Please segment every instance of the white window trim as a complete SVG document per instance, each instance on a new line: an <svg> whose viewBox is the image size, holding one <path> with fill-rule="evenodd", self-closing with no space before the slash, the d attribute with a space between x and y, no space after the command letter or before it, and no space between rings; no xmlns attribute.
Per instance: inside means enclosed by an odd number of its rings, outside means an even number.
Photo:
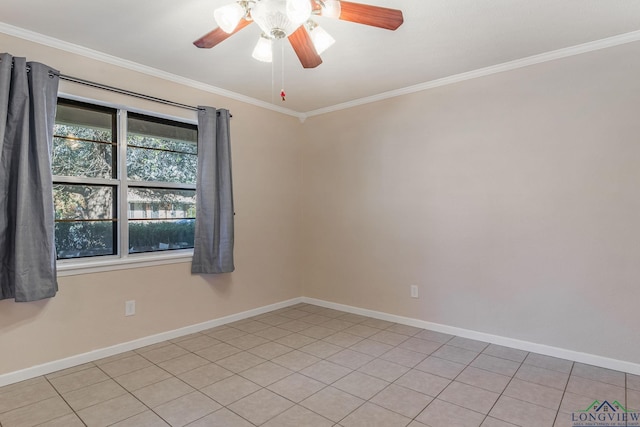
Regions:
<svg viewBox="0 0 640 427"><path fill-rule="evenodd" d="M139 268L191 262L193 257L193 249L182 249L165 252L154 252L130 254L126 252L119 255L112 255L82 258L56 260L57 277L70 276ZM197 120L188 120L184 118L126 106L63 93L59 93L57 97L117 109L117 121L124 121L123 126L124 132L120 132L119 138L124 138L125 144L121 146L126 150L126 113L132 112L189 124L197 125ZM126 237L121 235L122 221L128 222L128 217L125 206L121 206L122 198L119 194L117 210L121 216L118 222L118 235L121 245ZM120 154L122 147L118 151L118 180L122 169ZM156 183L161 186L170 187L176 185L167 183ZM66 177L60 180L73 182L74 177ZM119 185L126 190L128 185L136 181L129 181L124 185ZM104 179L105 183L115 181ZM99 178L95 181L104 181ZM124 110L124 118L121 116ZM118 140L119 146L122 141ZM121 215L124 209L124 216Z"/></svg>

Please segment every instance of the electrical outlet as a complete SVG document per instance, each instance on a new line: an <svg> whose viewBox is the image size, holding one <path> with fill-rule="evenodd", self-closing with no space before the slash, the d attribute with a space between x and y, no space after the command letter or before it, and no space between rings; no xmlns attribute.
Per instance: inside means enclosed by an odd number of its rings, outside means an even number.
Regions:
<svg viewBox="0 0 640 427"><path fill-rule="evenodd" d="M130 300L125 302L125 316L130 316L135 315L136 309L136 301L134 300Z"/></svg>
<svg viewBox="0 0 640 427"><path fill-rule="evenodd" d="M418 290L418 286L414 285L411 285L410 289L412 299L413 298L417 298L419 297Z"/></svg>

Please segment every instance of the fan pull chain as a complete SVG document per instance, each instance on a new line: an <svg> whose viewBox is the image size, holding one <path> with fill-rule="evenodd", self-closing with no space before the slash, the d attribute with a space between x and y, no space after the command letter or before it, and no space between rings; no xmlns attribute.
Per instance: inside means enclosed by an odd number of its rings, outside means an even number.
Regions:
<svg viewBox="0 0 640 427"><path fill-rule="evenodd" d="M281 91L280 95L283 103L286 99L285 100L286 95L284 87L284 42L281 42L281 66L282 68L281 73L282 71L281 80Z"/></svg>

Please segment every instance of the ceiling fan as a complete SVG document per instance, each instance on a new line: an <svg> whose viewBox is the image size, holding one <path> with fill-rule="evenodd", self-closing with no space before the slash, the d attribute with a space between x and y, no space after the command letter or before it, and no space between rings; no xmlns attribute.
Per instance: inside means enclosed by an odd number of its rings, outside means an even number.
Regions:
<svg viewBox="0 0 640 427"><path fill-rule="evenodd" d="M323 63L320 54L335 41L332 37L312 20L311 16L323 16L391 30L397 29L403 22L402 11L383 7L338 0L239 0L234 3L215 9L214 16L218 27L195 41L194 45L200 48L212 48L255 21L263 32L253 52L253 58L267 62L272 62L271 45L272 40L288 38L290 43L304 68L314 68Z"/></svg>

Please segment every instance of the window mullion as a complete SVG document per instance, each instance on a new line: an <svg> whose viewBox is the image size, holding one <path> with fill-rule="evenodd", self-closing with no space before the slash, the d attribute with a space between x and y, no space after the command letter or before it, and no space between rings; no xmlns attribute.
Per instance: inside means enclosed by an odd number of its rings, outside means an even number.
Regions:
<svg viewBox="0 0 640 427"><path fill-rule="evenodd" d="M127 199L128 195L127 174L127 111L120 109L118 112L118 130L117 134L118 150L118 165L119 193L118 201L119 225L118 229L120 246L120 258L127 258L129 254L128 215L128 204Z"/></svg>

